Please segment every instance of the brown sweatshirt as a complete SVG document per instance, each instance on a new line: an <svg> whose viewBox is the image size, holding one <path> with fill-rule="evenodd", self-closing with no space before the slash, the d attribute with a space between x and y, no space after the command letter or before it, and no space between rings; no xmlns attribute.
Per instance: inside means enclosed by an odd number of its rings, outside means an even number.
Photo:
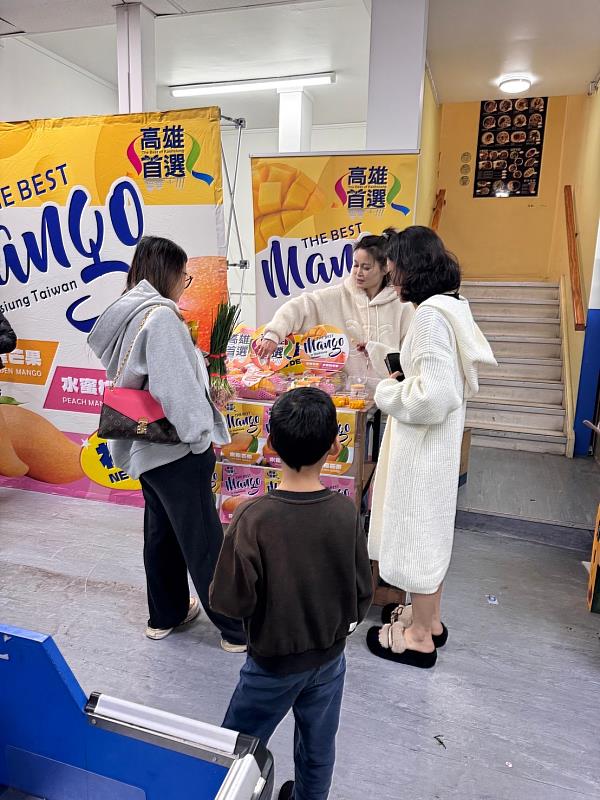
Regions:
<svg viewBox="0 0 600 800"><path fill-rule="evenodd" d="M334 658L343 651L347 635L365 616L372 600L372 582L366 539L356 507L346 498L325 489L308 493L274 491L240 507L233 518L225 538L210 591L210 603L213 610L231 617L244 619L249 643L249 654L264 668L280 674L299 672L315 668Z"/></svg>

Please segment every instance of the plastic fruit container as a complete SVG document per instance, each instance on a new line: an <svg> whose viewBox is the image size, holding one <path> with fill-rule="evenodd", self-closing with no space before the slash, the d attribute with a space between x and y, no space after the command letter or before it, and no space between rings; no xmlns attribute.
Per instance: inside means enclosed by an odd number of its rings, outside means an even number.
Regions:
<svg viewBox="0 0 600 800"><path fill-rule="evenodd" d="M331 399L335 407L344 407L348 405L349 398L344 395L332 395Z"/></svg>

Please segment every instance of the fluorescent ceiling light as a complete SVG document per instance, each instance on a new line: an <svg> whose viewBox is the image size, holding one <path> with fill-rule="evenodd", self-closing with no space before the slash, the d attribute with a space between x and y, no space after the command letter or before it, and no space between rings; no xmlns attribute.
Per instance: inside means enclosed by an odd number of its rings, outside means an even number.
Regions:
<svg viewBox="0 0 600 800"><path fill-rule="evenodd" d="M220 82L174 86L170 87L172 97L188 97L229 94L271 90L300 89L310 86L326 85L334 83L336 78L335 72L320 73L283 77Z"/></svg>
<svg viewBox="0 0 600 800"><path fill-rule="evenodd" d="M509 76L500 80L499 85L500 90L508 94L518 94L527 91L531 86L532 80L523 76Z"/></svg>

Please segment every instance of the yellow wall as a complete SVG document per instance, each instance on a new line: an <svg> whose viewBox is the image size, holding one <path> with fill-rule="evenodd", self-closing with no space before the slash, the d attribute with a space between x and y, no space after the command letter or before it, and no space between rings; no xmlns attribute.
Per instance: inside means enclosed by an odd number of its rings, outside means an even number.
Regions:
<svg viewBox="0 0 600 800"><path fill-rule="evenodd" d="M446 189L446 205L443 212L439 231L446 244L459 258L465 278L509 280L546 280L550 275L551 238L554 225L567 99L563 97L552 97L548 106L541 176L538 196L531 198L473 198L473 191L480 103L445 104L442 108L442 121L440 143L441 152L439 186ZM461 155L467 152L471 154L471 183L467 186L460 186Z"/></svg>
<svg viewBox="0 0 600 800"><path fill-rule="evenodd" d="M600 93L591 97L585 96L569 99L569 111L566 128L566 144L570 135L576 155L568 160L566 154L570 148L566 146L563 164L562 184L571 184L574 190L576 223L578 235L578 245L581 262L582 293L586 310L590 292L600 214ZM585 333L574 330L570 290L568 291L569 301L567 307L569 348L574 396L576 400ZM557 217L553 241L554 247L555 270L568 276L568 262L563 205Z"/></svg>
<svg viewBox="0 0 600 800"><path fill-rule="evenodd" d="M437 189L440 140L441 111L436 102L429 75L425 74L425 78L421 130L421 138L417 200L416 207L416 224L428 226L430 223Z"/></svg>
<svg viewBox="0 0 600 800"><path fill-rule="evenodd" d="M581 129L580 154L575 185L576 217L577 221L585 297L589 298L600 214L600 92L590 97L584 97L583 123Z"/></svg>
<svg viewBox="0 0 600 800"><path fill-rule="evenodd" d="M558 280L569 271L565 226L564 187L568 183L574 187L579 250L581 258L584 302L589 298L600 211L600 93L593 96L550 97L549 101L539 194L536 198L473 199L473 184L462 188L459 183L462 152L469 152L474 172L480 103L444 104L442 108L438 188L445 188L447 203L443 212L439 231L447 246L458 255L466 279L511 280ZM584 335L574 331L569 285L567 310L569 344L573 390L576 397Z"/></svg>

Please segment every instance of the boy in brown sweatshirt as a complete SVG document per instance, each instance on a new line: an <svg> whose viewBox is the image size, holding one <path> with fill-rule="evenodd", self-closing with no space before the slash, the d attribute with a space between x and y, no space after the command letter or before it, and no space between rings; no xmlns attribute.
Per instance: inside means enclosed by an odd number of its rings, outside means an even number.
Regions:
<svg viewBox="0 0 600 800"><path fill-rule="evenodd" d="M248 639L248 655L222 726L260 738L265 744L291 709L295 718L295 781L287 781L280 790L279 800L327 800L335 761L335 747L345 674L344 648L347 636L364 619L372 599L372 583L366 540L357 510L351 501L322 487L319 476L328 455L339 453L336 411L331 399L317 388L296 389L280 397L273 406L270 422L270 444L282 460L283 479L278 489L238 508L226 535L211 588L210 600L213 610L244 621Z"/></svg>

